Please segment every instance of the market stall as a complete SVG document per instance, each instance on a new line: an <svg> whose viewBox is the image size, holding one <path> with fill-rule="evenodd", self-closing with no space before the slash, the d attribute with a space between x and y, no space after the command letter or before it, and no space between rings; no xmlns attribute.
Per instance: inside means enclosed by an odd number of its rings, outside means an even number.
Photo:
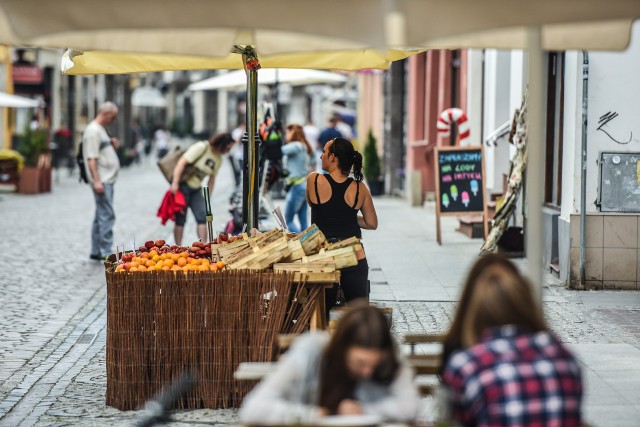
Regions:
<svg viewBox="0 0 640 427"><path fill-rule="evenodd" d="M134 251L113 255L106 264L107 298L107 405L126 410L139 408L167 384L189 371L196 383L187 396L176 405L181 408L218 408L237 407L254 383L234 380L233 373L241 362L273 362L279 355L277 337L281 334L298 334L312 327L324 327L324 288L340 280L340 268L357 264L357 252L362 248L357 238L341 244L330 245L315 225L297 235L288 234L278 229L252 236L220 236L211 243L196 242L190 247L167 246L163 241L149 242Z"/></svg>

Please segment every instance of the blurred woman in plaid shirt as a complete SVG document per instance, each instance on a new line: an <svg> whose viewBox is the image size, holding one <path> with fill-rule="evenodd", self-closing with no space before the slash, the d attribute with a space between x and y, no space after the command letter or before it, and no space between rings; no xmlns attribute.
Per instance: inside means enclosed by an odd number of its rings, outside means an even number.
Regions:
<svg viewBox="0 0 640 427"><path fill-rule="evenodd" d="M550 331L544 321L541 307L534 299L530 285L511 261L501 256L493 254L481 257L470 270L453 323L445 341L442 380L448 392L453 419L465 426L495 427L499 426L544 427L569 427L581 425L581 408L582 386L579 364L571 354Z"/></svg>

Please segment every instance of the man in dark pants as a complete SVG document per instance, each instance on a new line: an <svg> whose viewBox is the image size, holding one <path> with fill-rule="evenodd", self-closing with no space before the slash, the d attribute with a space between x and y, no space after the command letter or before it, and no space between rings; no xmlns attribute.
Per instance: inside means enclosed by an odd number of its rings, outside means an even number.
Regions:
<svg viewBox="0 0 640 427"><path fill-rule="evenodd" d="M100 106L96 118L88 125L83 133L83 154L89 180L95 197L96 207L92 230L92 241L90 258L96 260L103 260L112 253L113 235L113 226L115 222L115 216L113 205L114 186L120 166L116 150L120 147L119 139L111 137L105 128L116 120L118 112L117 106L111 102L106 102Z"/></svg>

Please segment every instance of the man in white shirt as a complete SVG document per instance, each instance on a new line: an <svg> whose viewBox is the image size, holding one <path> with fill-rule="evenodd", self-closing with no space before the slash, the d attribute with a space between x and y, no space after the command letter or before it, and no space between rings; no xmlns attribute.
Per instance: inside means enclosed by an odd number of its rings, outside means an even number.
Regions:
<svg viewBox="0 0 640 427"><path fill-rule="evenodd" d="M105 127L113 123L118 113L118 107L113 102L106 102L100 106L97 116L86 128L82 135L83 147L83 154L90 183L95 197L96 207L92 230L92 242L90 259L103 260L112 253L113 235L113 227L115 220L115 215L113 207L113 191L120 165L116 150L120 147L119 139L111 137Z"/></svg>

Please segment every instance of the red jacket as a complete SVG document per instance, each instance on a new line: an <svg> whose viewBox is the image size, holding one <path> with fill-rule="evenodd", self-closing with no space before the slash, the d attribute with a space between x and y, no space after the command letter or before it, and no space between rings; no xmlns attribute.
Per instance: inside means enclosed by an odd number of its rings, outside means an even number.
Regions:
<svg viewBox="0 0 640 427"><path fill-rule="evenodd" d="M165 225L168 220L175 221L175 214L182 212L186 209L186 200L182 192L178 190L175 195L169 189L165 195L156 215L161 218L162 225Z"/></svg>

